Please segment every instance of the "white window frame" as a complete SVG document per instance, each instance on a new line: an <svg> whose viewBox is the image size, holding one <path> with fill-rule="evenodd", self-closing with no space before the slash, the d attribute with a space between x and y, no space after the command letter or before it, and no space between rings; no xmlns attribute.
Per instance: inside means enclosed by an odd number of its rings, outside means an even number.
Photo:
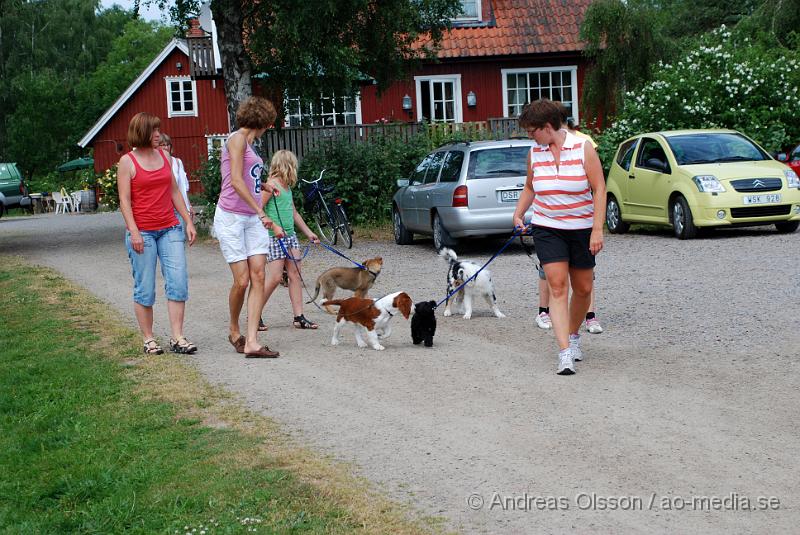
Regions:
<svg viewBox="0 0 800 535"><path fill-rule="evenodd" d="M565 66L557 66L505 69L501 69L502 87L503 113L503 117L510 117L508 113L508 85L507 76L510 74L519 74L548 72L570 72L571 76L572 102L572 110L571 115L575 120L576 124L580 124L579 112L577 74L577 65L567 65Z"/></svg>
<svg viewBox="0 0 800 535"><path fill-rule="evenodd" d="M173 76L164 78L165 82L167 114L168 118L179 117L198 117L197 94L196 80L192 80L190 76ZM192 100L192 110L188 111L173 111L172 106L171 87L171 83L176 82L181 82L181 93L183 93L183 82L187 81L191 82ZM181 98L181 107L183 107L185 101Z"/></svg>
<svg viewBox="0 0 800 535"><path fill-rule="evenodd" d="M461 22L462 21L482 21L482 0L475 0L476 8L476 17L460 15L450 20Z"/></svg>
<svg viewBox="0 0 800 535"><path fill-rule="evenodd" d="M445 75L414 76L415 84L417 116L417 121L423 121L421 90L421 82L426 81L430 82L435 81L449 81L454 83L454 123L463 123L463 109L461 85L461 74L449 74ZM431 87L431 96L430 100L433 101L432 86Z"/></svg>
<svg viewBox="0 0 800 535"><path fill-rule="evenodd" d="M350 97L353 98L355 103L355 124L362 124L362 114L360 92L357 92ZM313 116L313 108L311 102L307 102L307 110L300 110L301 124L303 116ZM298 116L298 113L287 113L288 110L284 109L284 128L290 128L290 116ZM329 95L320 94L320 99L325 98L333 98L335 107L335 99L339 97L335 95L327 96ZM297 98L284 93L284 103L291 99L296 100ZM333 126L353 126L353 124L347 123L341 125L337 124ZM334 107L334 117L335 119L336 111ZM332 114L323 114L327 116ZM322 125L326 127L331 125Z"/></svg>
<svg viewBox="0 0 800 535"><path fill-rule="evenodd" d="M210 134L205 136L207 143L207 153L210 157L215 148L213 143L218 140L220 143L219 149L220 153L226 142L229 134Z"/></svg>

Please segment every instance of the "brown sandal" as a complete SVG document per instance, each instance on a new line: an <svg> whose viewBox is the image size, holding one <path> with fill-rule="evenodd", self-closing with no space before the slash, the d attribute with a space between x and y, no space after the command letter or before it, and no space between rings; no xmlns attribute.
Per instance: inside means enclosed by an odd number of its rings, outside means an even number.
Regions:
<svg viewBox="0 0 800 535"><path fill-rule="evenodd" d="M245 358L275 358L279 357L280 353L279 352L270 350L267 346L262 346L258 351L245 353Z"/></svg>
<svg viewBox="0 0 800 535"><path fill-rule="evenodd" d="M230 334L228 339L231 344L235 348L236 352L241 354L244 353L244 349L246 341L245 337L241 334L238 339L234 340Z"/></svg>
<svg viewBox="0 0 800 535"><path fill-rule="evenodd" d="M164 353L163 349L158 343L155 338L150 338L144 341L143 346L144 354L152 355L154 354L159 355Z"/></svg>

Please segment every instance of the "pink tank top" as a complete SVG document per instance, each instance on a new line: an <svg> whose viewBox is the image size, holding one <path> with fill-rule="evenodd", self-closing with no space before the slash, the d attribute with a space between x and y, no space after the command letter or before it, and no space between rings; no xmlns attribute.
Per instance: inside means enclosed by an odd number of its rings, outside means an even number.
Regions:
<svg viewBox="0 0 800 535"><path fill-rule="evenodd" d="M234 189L231 182L231 170L230 153L229 155L227 144L223 147L220 166L222 178L221 189L218 206L225 211L244 215L255 215L256 213L239 195ZM246 143L246 147L244 152L242 172L244 182L256 203L260 206L261 177L263 169L263 161L254 150L251 145ZM236 132L227 139L238 133Z"/></svg>

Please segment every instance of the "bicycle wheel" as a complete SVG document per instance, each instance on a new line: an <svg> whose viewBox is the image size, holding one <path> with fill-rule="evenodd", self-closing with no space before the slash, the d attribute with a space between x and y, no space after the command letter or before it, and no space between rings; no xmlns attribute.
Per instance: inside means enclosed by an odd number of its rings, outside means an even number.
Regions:
<svg viewBox="0 0 800 535"><path fill-rule="evenodd" d="M352 229L343 206L336 204L334 209L337 220L337 231L342 240L342 244L349 249L353 247Z"/></svg>
<svg viewBox="0 0 800 535"><path fill-rule="evenodd" d="M312 216L315 222L318 232L319 238L332 246L336 244L337 238L336 226L332 222L333 217L323 199L320 198L315 204Z"/></svg>

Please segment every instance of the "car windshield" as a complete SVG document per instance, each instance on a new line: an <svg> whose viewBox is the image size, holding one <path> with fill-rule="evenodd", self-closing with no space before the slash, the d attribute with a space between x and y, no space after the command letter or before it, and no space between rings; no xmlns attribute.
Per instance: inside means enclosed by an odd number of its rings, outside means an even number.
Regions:
<svg viewBox="0 0 800 535"><path fill-rule="evenodd" d="M470 157L467 179L478 179L517 176L526 176L527 155L530 149L528 145L517 147L501 147L474 151L470 153Z"/></svg>
<svg viewBox="0 0 800 535"><path fill-rule="evenodd" d="M674 154L678 165L685 165L715 163L770 160L770 156L747 138L737 133L698 133L670 136L666 138Z"/></svg>

